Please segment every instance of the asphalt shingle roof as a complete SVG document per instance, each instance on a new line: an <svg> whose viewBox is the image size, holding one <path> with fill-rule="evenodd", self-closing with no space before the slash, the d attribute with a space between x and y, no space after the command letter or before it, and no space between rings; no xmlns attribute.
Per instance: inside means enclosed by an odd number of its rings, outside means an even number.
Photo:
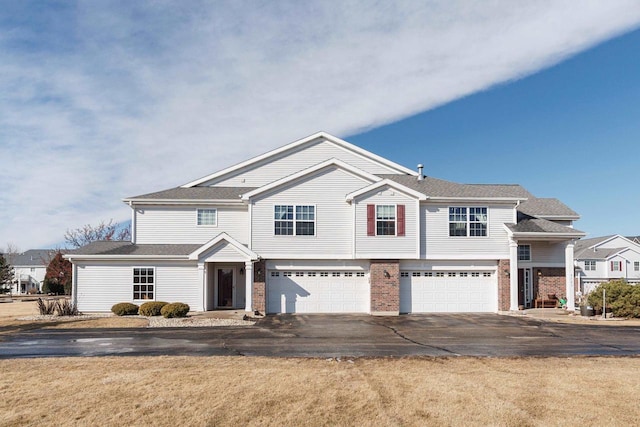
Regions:
<svg viewBox="0 0 640 427"><path fill-rule="evenodd" d="M614 236L609 234L608 236L596 237L586 239L582 239L577 242L574 247L574 252L576 255L580 252L592 246L600 243Z"/></svg>
<svg viewBox="0 0 640 427"><path fill-rule="evenodd" d="M505 225L514 233L551 233L574 234L578 237L585 233L570 227L564 226L548 220L537 218L528 217L519 220L517 224L510 223Z"/></svg>
<svg viewBox="0 0 640 427"><path fill-rule="evenodd" d="M32 249L26 251L22 253L12 255L12 266L44 266L48 265L49 261L54 257L58 250L52 249ZM61 251L65 253L69 251Z"/></svg>
<svg viewBox="0 0 640 427"><path fill-rule="evenodd" d="M621 251L626 248L600 248L596 250L588 248L575 252L574 250L574 259L583 259L604 260L612 255L617 253Z"/></svg>
<svg viewBox="0 0 640 427"><path fill-rule="evenodd" d="M190 187L188 188L178 187L161 191L128 198L126 199L138 199L161 200L165 199L178 200L239 200L241 195L257 188L253 187Z"/></svg>
<svg viewBox="0 0 640 427"><path fill-rule="evenodd" d="M156 255L161 256L182 256L190 254L203 245L199 244L133 244L128 241L95 241L74 251L74 255L148 255L152 256Z"/></svg>
<svg viewBox="0 0 640 427"><path fill-rule="evenodd" d="M415 176L391 174L378 175L382 178L388 179L431 197L508 197L525 199L535 197L521 186L516 184L461 184L430 177L426 176L423 180L418 180Z"/></svg>
<svg viewBox="0 0 640 427"><path fill-rule="evenodd" d="M518 211L531 216L547 216L570 217L579 217L578 214L556 198L537 198L533 197L523 202L518 206Z"/></svg>

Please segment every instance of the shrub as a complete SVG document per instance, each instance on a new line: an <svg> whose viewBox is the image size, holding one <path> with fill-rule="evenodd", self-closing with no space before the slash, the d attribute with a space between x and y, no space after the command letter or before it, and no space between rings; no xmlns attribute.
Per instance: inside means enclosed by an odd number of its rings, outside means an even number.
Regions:
<svg viewBox="0 0 640 427"><path fill-rule="evenodd" d="M179 302L168 304L162 307L161 312L162 316L166 318L182 317L186 316L190 309L189 305Z"/></svg>
<svg viewBox="0 0 640 427"><path fill-rule="evenodd" d="M58 301L55 308L57 316L76 316L82 314L78 310L76 306L66 299L61 301L63 302Z"/></svg>
<svg viewBox="0 0 640 427"><path fill-rule="evenodd" d="M42 289L43 293L48 294L52 294L57 295L64 294L65 290L64 289L64 285L54 280L49 279L45 279L43 282Z"/></svg>
<svg viewBox="0 0 640 427"><path fill-rule="evenodd" d="M55 311L57 305L57 301L45 301L41 298L37 298L37 304L38 310L40 315L53 315Z"/></svg>
<svg viewBox="0 0 640 427"><path fill-rule="evenodd" d="M139 314L143 316L161 316L161 310L164 306L168 304L167 302L157 301L149 301L151 302L146 302L141 305L139 309Z"/></svg>
<svg viewBox="0 0 640 427"><path fill-rule="evenodd" d="M606 295L605 301L607 309L611 309L611 311L615 317L640 317L640 286L636 285L632 285L623 280L613 280L613 281L602 283L595 288L588 296L588 304L592 306L595 310L602 310L603 306L602 296L605 289Z"/></svg>
<svg viewBox="0 0 640 427"><path fill-rule="evenodd" d="M119 316L134 315L138 314L139 307L133 303L123 302L124 303L119 303L112 306L111 311L115 314Z"/></svg>

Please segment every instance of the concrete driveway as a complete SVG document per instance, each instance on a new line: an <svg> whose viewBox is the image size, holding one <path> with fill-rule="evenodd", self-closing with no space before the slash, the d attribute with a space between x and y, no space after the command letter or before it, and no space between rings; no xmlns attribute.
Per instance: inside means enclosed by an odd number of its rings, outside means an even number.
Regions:
<svg viewBox="0 0 640 427"><path fill-rule="evenodd" d="M0 343L0 358L23 357L123 355L234 355L291 357L434 356L548 356L613 355L624 356L640 354L640 327L626 327L603 325L581 325L552 323L534 319L486 314L430 314L393 317L374 317L366 315L288 315L268 316L253 327L140 329L84 329L50 330L40 329L7 336Z"/></svg>

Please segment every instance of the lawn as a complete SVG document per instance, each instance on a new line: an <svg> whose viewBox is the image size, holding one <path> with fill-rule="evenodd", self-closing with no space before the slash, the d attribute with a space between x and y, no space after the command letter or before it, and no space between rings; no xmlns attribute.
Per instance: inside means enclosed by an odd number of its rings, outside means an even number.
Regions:
<svg viewBox="0 0 640 427"><path fill-rule="evenodd" d="M446 358L304 359L225 357L107 357L103 358L67 358L0 360L0 425L256 425L502 425L506 426L579 425L640 425L640 384L634 373L640 372L640 358ZM57 323L19 321L14 318L38 314L33 303L1 303L0 308L0 334L38 327L55 327ZM128 322L136 319L109 318L73 322L77 326L105 327L104 322Z"/></svg>
<svg viewBox="0 0 640 427"><path fill-rule="evenodd" d="M0 425L300 425L502 425L506 426L549 425L640 425L640 385L634 373L640 372L640 358L516 358L512 359L468 358L344 359L340 361L320 359L281 359L234 357L107 357L16 360L0 360Z"/></svg>

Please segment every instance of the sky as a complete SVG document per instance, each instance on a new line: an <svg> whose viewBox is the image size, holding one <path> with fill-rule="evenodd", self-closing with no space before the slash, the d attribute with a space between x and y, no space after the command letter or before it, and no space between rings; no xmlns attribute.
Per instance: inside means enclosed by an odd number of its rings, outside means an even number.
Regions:
<svg viewBox="0 0 640 427"><path fill-rule="evenodd" d="M23 250L60 244L65 231L105 220L128 221L131 212L121 199L174 187L322 130L412 168L423 162L426 175L464 183L520 183L538 197L557 197L583 216L575 226L593 236L609 234L640 235L634 213L639 210L637 167L640 145L640 3L635 0L595 1L547 1L527 2L499 1L307 1L28 1L0 0L0 247L11 242Z"/></svg>

